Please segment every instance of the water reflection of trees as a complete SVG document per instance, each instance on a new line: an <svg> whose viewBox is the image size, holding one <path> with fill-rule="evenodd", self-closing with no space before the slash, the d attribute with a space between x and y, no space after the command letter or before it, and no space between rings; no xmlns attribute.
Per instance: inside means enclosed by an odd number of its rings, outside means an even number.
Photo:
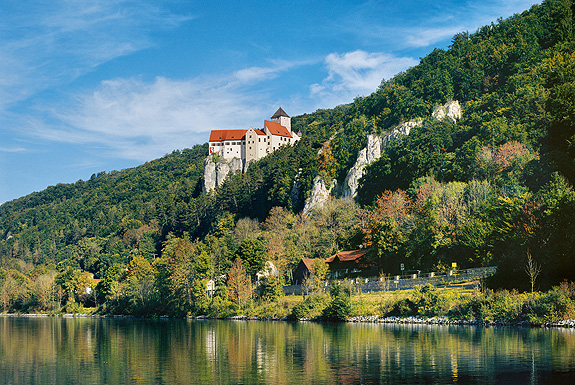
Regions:
<svg viewBox="0 0 575 385"><path fill-rule="evenodd" d="M575 372L575 331L561 330L412 325L284 323L280 322L127 320L44 318L0 318L0 373L7 374L18 382L71 383L267 383L279 384L339 383L416 382L467 381L488 383L495 382L503 372L524 376L526 380L546 368Z"/></svg>

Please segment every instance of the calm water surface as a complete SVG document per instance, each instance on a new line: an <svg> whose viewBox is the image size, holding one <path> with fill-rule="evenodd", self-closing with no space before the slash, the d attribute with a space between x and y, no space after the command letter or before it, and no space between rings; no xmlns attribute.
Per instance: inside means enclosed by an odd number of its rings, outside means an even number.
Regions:
<svg viewBox="0 0 575 385"><path fill-rule="evenodd" d="M0 317L0 384L165 384L375 384L380 383L399 384L575 384L575 331L566 329L490 328L452 326L359 324L332 324L236 321L154 320L70 318L24 318Z"/></svg>

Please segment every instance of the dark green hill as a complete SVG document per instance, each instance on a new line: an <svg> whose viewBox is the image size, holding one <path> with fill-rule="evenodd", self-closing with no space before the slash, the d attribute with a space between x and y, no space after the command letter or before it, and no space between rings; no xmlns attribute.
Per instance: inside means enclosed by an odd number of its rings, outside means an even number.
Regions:
<svg viewBox="0 0 575 385"><path fill-rule="evenodd" d="M548 0L521 14L484 27L473 33L456 34L448 50L436 49L414 67L382 83L374 93L343 106L294 117L292 127L305 135L296 146L282 149L251 165L244 175L232 175L225 184L209 195L200 193L206 145L174 153L132 169L95 175L89 180L55 187L0 205L0 264L11 268L24 264L69 264L101 276L112 263L127 264L134 254L150 259L160 253L168 235L203 239L227 218L251 217L263 222L275 205L300 213L316 175L342 180L371 133L383 133L402 121L428 117L436 105L457 99L463 106L463 118L456 123L427 121L387 149L381 158L368 168L360 187L358 201L366 208L378 208L377 198L388 191L407 190L406 223L387 223L377 218L352 233L334 235L340 246L372 245L382 265L403 258L415 268L445 267L452 259L470 265L497 263L513 276L522 273L527 248L545 268L547 283L555 283L562 278L575 279L574 265L575 241L572 236L575 198L569 183L575 182L575 50L574 3L569 0ZM438 214L440 198L423 202L422 190L429 187L436 195L439 187L446 191L486 191L482 204L466 205L465 215L442 224L445 213ZM296 177L299 190L292 191Z"/></svg>
<svg viewBox="0 0 575 385"><path fill-rule="evenodd" d="M0 257L5 264L15 257L35 264L56 263L77 253L76 246L91 240L98 244L97 252L114 255L125 261L130 250L149 235L154 239L147 246L147 252L153 255L164 232L172 230L177 222L178 210L181 202L189 202L200 194L203 166L207 145L198 145L193 148L175 152L135 168L95 174L87 181L79 181L73 184L60 184L4 204L0 208ZM145 227L150 227L142 234L131 236L129 231Z"/></svg>

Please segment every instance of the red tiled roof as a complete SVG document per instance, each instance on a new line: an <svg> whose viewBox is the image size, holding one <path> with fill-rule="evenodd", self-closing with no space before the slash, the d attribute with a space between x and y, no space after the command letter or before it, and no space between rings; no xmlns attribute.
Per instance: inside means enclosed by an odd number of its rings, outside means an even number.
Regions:
<svg viewBox="0 0 575 385"><path fill-rule="evenodd" d="M211 130L209 142L213 142L225 141L236 140L241 140L245 138L245 135L248 130L242 129L237 129L233 130ZM264 131L260 130L254 130L257 135L264 136L266 135Z"/></svg>
<svg viewBox="0 0 575 385"><path fill-rule="evenodd" d="M342 251L324 260L326 261L323 262L329 263L333 262L336 258L337 259L342 262L345 261L352 261L356 260L360 258L367 253L368 249L359 249L361 250Z"/></svg>
<svg viewBox="0 0 575 385"><path fill-rule="evenodd" d="M304 264L308 269L311 273L314 269L313 266L313 262L317 259L303 258L302 257L302 261Z"/></svg>
<svg viewBox="0 0 575 385"><path fill-rule="evenodd" d="M265 125L268 129L272 135L287 137L291 138L292 137L290 133L287 128L276 122L265 120Z"/></svg>
<svg viewBox="0 0 575 385"><path fill-rule="evenodd" d="M233 130L211 130L209 142L227 141L234 140L240 140L244 138L247 130L243 129L237 129Z"/></svg>

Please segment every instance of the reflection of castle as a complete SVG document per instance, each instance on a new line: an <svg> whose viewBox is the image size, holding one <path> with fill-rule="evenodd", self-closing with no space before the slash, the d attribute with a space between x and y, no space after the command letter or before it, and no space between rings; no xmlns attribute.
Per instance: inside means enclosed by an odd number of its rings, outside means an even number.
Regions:
<svg viewBox="0 0 575 385"><path fill-rule="evenodd" d="M238 158L248 162L259 159L281 147L288 144L293 144L301 138L300 134L293 133L291 129L291 118L286 114L284 110L280 107L271 118L271 121L265 120L263 130L250 128L246 130L242 129L230 130L212 130L210 135L209 144L209 150L210 154L216 154L226 159Z"/></svg>

